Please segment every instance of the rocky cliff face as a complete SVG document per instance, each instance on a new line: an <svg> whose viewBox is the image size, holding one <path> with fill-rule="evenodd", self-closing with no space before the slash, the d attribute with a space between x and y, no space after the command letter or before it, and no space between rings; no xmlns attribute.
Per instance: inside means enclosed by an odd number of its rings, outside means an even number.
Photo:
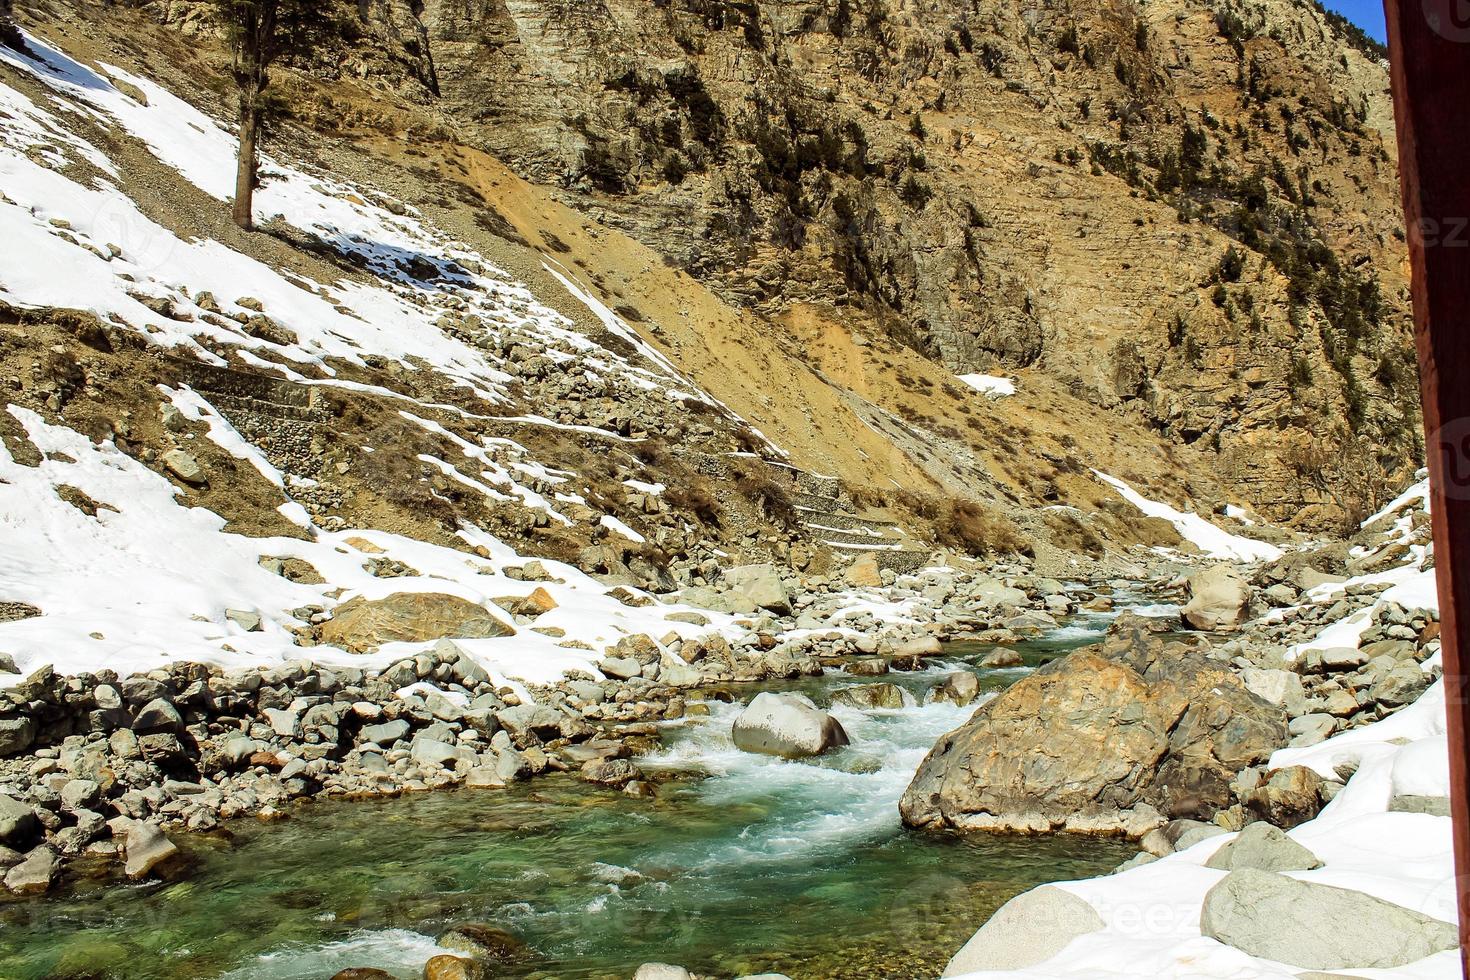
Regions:
<svg viewBox="0 0 1470 980"><path fill-rule="evenodd" d="M1014 4L795 2L376 2L341 15L349 54L323 64L433 112L461 138L493 153L530 180L557 187L563 202L636 238L733 301L783 324L795 308L862 335L886 334L956 371L1028 368L1051 375L1094 406L1145 423L1171 442L1196 446L1223 481L1270 516L1324 521L1372 502L1382 481L1415 457L1415 404L1387 73L1376 53L1305 2L1111 4L1040 9Z"/></svg>

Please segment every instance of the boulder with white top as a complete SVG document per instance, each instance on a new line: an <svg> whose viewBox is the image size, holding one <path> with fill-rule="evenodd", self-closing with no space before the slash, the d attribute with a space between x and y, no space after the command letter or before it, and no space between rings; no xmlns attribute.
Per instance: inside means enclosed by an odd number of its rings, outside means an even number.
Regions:
<svg viewBox="0 0 1470 980"><path fill-rule="evenodd" d="M799 758L819 755L833 748L849 744L848 734L836 719L820 709L808 698L795 694L763 692L755 697L733 723L732 734L735 745L743 751L792 758Z"/></svg>

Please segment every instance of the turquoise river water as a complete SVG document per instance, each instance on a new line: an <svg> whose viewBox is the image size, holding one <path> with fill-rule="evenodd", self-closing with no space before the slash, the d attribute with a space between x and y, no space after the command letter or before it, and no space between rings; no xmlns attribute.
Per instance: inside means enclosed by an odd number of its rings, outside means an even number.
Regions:
<svg viewBox="0 0 1470 980"><path fill-rule="evenodd" d="M221 833L180 839L198 860L194 874L180 882L128 886L113 879L75 881L54 899L0 903L0 977L130 980L326 980L345 966L377 966L403 978L418 977L440 931L463 921L492 922L517 932L535 952L527 962L497 977L626 978L645 960L662 960L715 976L781 971L798 980L935 976L952 954L1004 900L1038 883L1096 875L1127 859L1135 849L1120 841L1076 837L960 839L907 832L899 824L896 803L920 761L939 736L961 724L974 709L922 704L923 692L954 666L971 665L981 648L952 643L941 666L882 678L912 689L921 704L899 710L834 709L854 744L818 760L792 762L740 753L727 736L740 704L711 703L712 715L665 725L662 750L639 763L662 782L656 800L633 799L559 775L500 791L450 791L380 801L306 804L273 825L238 820ZM1096 638L1105 622L1093 616L1019 648L1031 665ZM803 691L825 706L836 688L872 681L831 673L822 678L772 686ZM987 689L1003 688L1023 670L981 671ZM758 688L733 690L746 701Z"/></svg>

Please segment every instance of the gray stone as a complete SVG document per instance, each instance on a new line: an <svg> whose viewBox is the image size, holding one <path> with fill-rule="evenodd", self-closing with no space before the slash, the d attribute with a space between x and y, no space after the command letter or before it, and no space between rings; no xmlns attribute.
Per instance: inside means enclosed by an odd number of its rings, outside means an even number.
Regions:
<svg viewBox="0 0 1470 980"><path fill-rule="evenodd" d="M1247 868L1278 872L1316 869L1323 863L1309 850L1291 838L1281 829L1264 822L1257 822L1247 826L1232 840L1223 845L1210 857L1205 866L1212 869L1229 871Z"/></svg>
<svg viewBox="0 0 1470 980"><path fill-rule="evenodd" d="M1447 817L1451 815L1449 797L1406 794L1396 794L1391 799L1388 808L1390 812L1422 813Z"/></svg>
<svg viewBox="0 0 1470 980"><path fill-rule="evenodd" d="M1403 662L1393 668L1371 688L1372 697L1381 704L1391 707L1398 707L1412 703L1427 689L1433 679L1414 662Z"/></svg>
<svg viewBox="0 0 1470 980"><path fill-rule="evenodd" d="M126 863L124 872L131 878L138 879L146 876L160 865L175 858L180 852L156 825L140 820L130 821L127 828L125 842Z"/></svg>
<svg viewBox="0 0 1470 980"><path fill-rule="evenodd" d="M1246 668L1240 672L1241 680L1250 691L1269 703L1282 706L1292 718L1307 712L1305 689L1300 676L1293 672L1280 669Z"/></svg>
<svg viewBox="0 0 1470 980"><path fill-rule="evenodd" d="M975 674L966 671L958 671L947 675L926 695L926 703L945 702L961 706L967 706L973 703L980 694L979 681Z"/></svg>
<svg viewBox="0 0 1470 980"><path fill-rule="evenodd" d="M763 692L757 695L732 724L732 737L737 747L744 751L794 758L817 755L835 747L849 744L849 737L838 721L818 708L808 699L800 695Z"/></svg>
<svg viewBox="0 0 1470 980"><path fill-rule="evenodd" d="M887 682L861 685L840 689L831 696L833 705L842 705L859 709L898 709L913 705L915 701L912 695L897 685Z"/></svg>
<svg viewBox="0 0 1470 980"><path fill-rule="evenodd" d="M262 618L258 612L247 610L226 609L225 618L247 632L259 632L262 627Z"/></svg>
<svg viewBox="0 0 1470 980"><path fill-rule="evenodd" d="M1371 657L1364 651L1356 647L1334 647L1319 651L1320 662L1325 670L1334 672L1355 670L1367 664Z"/></svg>
<svg viewBox="0 0 1470 980"><path fill-rule="evenodd" d="M172 703L161 697L150 701L139 710L133 721L132 727L134 731L139 733L178 730L183 724L181 716Z"/></svg>
<svg viewBox="0 0 1470 980"><path fill-rule="evenodd" d="M1077 937L1102 929L1106 924L1094 908L1081 898L1054 886L1045 885L1017 896L1004 904L949 962L941 976L946 978L979 971L1019 970L1049 960Z"/></svg>
<svg viewBox="0 0 1470 980"><path fill-rule="evenodd" d="M59 868L59 861L55 853L47 846L41 845L29 852L24 860L10 868L3 879L7 889L16 895L35 895L44 893L49 889Z"/></svg>
<svg viewBox="0 0 1470 980"><path fill-rule="evenodd" d="M670 687L681 688L695 687L702 683L704 678L699 669L674 660L662 662L658 679L659 683Z"/></svg>
<svg viewBox="0 0 1470 980"><path fill-rule="evenodd" d="M262 712L273 732L283 738L299 738L302 733L300 712L287 709L266 708Z"/></svg>
<svg viewBox="0 0 1470 980"><path fill-rule="evenodd" d="M361 730L361 737L363 741L375 743L384 746L389 746L406 735L410 729L409 723L401 718L391 721L373 725L364 726Z"/></svg>
<svg viewBox="0 0 1470 980"><path fill-rule="evenodd" d="M1441 951L1457 948L1458 936L1455 926L1359 892L1300 880L1257 869L1233 870L1205 895L1199 922L1202 934L1255 956L1313 970L1391 968L1404 965Z"/></svg>
<svg viewBox="0 0 1470 980"><path fill-rule="evenodd" d="M192 486L201 486L207 483L207 478L203 469L195 457L181 449L173 449L164 454L161 458L161 462L168 471L183 482Z"/></svg>
<svg viewBox="0 0 1470 980"><path fill-rule="evenodd" d="M640 676L643 667L637 660L630 657L606 657L597 665L601 672L608 677L620 680L625 680Z"/></svg>
<svg viewBox="0 0 1470 980"><path fill-rule="evenodd" d="M430 766L452 766L459 759L466 756L466 749L430 738L419 736L414 739L411 749L411 757L417 763Z"/></svg>
<svg viewBox="0 0 1470 980"><path fill-rule="evenodd" d="M1189 577L1187 585L1191 598L1181 611L1181 615L1186 623L1196 629L1211 631L1236 627L1248 617L1251 593L1250 585L1234 566L1227 564L1217 564Z"/></svg>
<svg viewBox="0 0 1470 980"><path fill-rule="evenodd" d="M770 564L752 564L726 569L722 575L722 581L727 590L741 594L755 605L781 615L788 615L792 612L791 601L777 568Z"/></svg>
<svg viewBox="0 0 1470 980"><path fill-rule="evenodd" d="M25 751L33 745L36 733L35 723L28 717L0 718L0 757L16 755Z"/></svg>
<svg viewBox="0 0 1470 980"><path fill-rule="evenodd" d="M10 796L0 794L0 841L13 846L29 842L39 829L35 814L31 806Z"/></svg>
<svg viewBox="0 0 1470 980"><path fill-rule="evenodd" d="M1313 713L1291 719L1288 726L1288 731L1293 737L1290 744L1295 747L1304 747L1320 743L1330 736L1336 728L1337 719L1325 713Z"/></svg>
<svg viewBox="0 0 1470 980"><path fill-rule="evenodd" d="M1002 647L997 647L984 657L979 664L982 668L993 669L1012 668L1022 666L1023 660L1020 654L1013 649Z"/></svg>
<svg viewBox="0 0 1470 980"><path fill-rule="evenodd" d="M506 781L500 774L494 766L476 766L467 772L464 786L471 788L502 788L506 786Z"/></svg>
<svg viewBox="0 0 1470 980"><path fill-rule="evenodd" d="M685 968L678 966L662 963L651 962L640 965L634 975L634 980L691 980L691 975Z"/></svg>
<svg viewBox="0 0 1470 980"><path fill-rule="evenodd" d="M86 809L98 800L100 793L100 787L95 781L88 779L71 779L61 788L60 795L63 807L68 810Z"/></svg>

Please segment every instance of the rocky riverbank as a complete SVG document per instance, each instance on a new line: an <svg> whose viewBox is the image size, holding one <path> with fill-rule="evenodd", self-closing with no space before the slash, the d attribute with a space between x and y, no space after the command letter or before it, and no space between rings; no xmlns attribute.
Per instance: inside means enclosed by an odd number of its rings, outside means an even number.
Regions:
<svg viewBox="0 0 1470 980"><path fill-rule="evenodd" d="M1085 603L1106 604L1093 589L1032 577L937 569L904 576L860 565L845 579L802 578L767 565L736 568L679 596L669 622L708 630L695 636L632 634L605 648L595 670L573 671L553 685L498 684L462 646L447 638L380 668L301 661L242 670L185 662L122 678L110 671L64 676L45 666L0 695L0 845L6 885L13 894L43 894L66 879L65 863L77 858L132 878L185 874L167 833L208 831L235 817L284 817L296 800L377 797L457 786L492 789L549 772L577 772L582 779L633 795L657 793L635 758L658 744L655 723L709 710L702 697L732 698L718 687L813 675L834 667L865 677L918 667L948 639L971 636L1004 643L1049 627ZM318 616L314 641L370 649L388 639L382 617L365 617L349 604L337 618ZM979 689L962 675L945 680L931 696L961 704L974 700ZM532 596L508 604L517 626L531 628L552 605ZM624 587L624 602L648 607L656 598ZM693 600L711 610L708 616L690 609Z"/></svg>

